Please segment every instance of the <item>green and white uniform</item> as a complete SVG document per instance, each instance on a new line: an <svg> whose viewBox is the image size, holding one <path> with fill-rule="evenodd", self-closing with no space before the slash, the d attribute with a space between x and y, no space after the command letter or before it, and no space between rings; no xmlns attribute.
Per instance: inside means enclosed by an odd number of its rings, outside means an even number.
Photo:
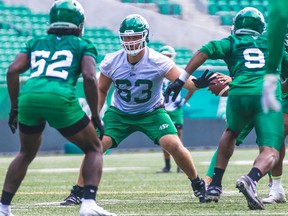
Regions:
<svg viewBox="0 0 288 216"><path fill-rule="evenodd" d="M43 36L34 38L28 41L25 48L22 52L26 52L30 59L31 69L29 78L20 90L19 101L19 122L24 125L29 126L36 126L43 125L47 120L51 127L58 129L66 128L80 121L85 115L80 106L75 94L76 83L81 73L80 68L81 59L85 54L96 58L97 52L95 46L88 40L71 35L63 36L57 36L53 34Z"/></svg>
<svg viewBox="0 0 288 216"><path fill-rule="evenodd" d="M105 135L111 137L113 141L113 147L117 147L121 141L131 134L137 131L140 131L144 133L157 144L159 144L159 140L163 135L170 134L177 134L177 131L173 123L169 117L166 111L162 108L164 100L162 93L162 86L163 80L168 71L176 64L174 62L166 57L150 48L146 47L144 56L137 64L133 65L127 61L127 54L124 49L106 55L100 66L100 72L112 80L115 88L113 100L110 108L105 113L103 118Z"/></svg>
<svg viewBox="0 0 288 216"><path fill-rule="evenodd" d="M200 49L200 51L208 55L210 59L223 59L226 63L230 73L230 76L234 78L230 84L229 94L227 102L226 114L227 118L227 127L238 135L246 125L252 121L255 127L259 147L260 146L267 146L272 147L278 150L281 148L284 128L282 112L270 112L264 115L261 104L261 99L263 82L263 78L266 73L266 63L268 55L267 38L261 35L247 35L231 35L228 37L218 41L211 41ZM276 94L277 98L281 101L281 97L280 78Z"/></svg>
<svg viewBox="0 0 288 216"><path fill-rule="evenodd" d="M164 103L165 108L167 112L174 124L177 129L182 129L184 120L183 119L183 109L182 107L178 107L176 104L181 102L181 94L178 94L178 95L174 102L171 100L172 96L169 96L169 101ZM162 93L164 93L167 87L167 86L171 84L171 83L172 82L165 78L163 81L162 89Z"/></svg>

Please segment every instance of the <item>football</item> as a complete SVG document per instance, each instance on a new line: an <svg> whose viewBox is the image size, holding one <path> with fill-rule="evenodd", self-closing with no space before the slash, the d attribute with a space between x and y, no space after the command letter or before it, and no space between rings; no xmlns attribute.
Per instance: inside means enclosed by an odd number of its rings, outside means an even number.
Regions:
<svg viewBox="0 0 288 216"><path fill-rule="evenodd" d="M228 95L229 86L228 84L224 84L223 86L224 81L220 81L216 78L210 82L211 84L208 88L211 92L217 96L227 97ZM216 73L211 77L221 74L222 73ZM213 83L215 84L212 84Z"/></svg>

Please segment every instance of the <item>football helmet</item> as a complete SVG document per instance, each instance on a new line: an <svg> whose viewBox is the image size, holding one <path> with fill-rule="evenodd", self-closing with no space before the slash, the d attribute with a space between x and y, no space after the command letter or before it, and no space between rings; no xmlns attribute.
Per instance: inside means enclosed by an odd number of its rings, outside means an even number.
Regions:
<svg viewBox="0 0 288 216"><path fill-rule="evenodd" d="M159 50L159 52L166 56L167 56L173 60L174 60L175 56L176 56L176 52L174 48L172 46L166 45L167 46L162 46Z"/></svg>
<svg viewBox="0 0 288 216"><path fill-rule="evenodd" d="M148 22L140 15L136 14L133 14L129 15L121 22L119 30L119 35L121 44L123 48L124 48L128 55L135 56L139 54L145 47L146 45L149 41L149 27Z"/></svg>
<svg viewBox="0 0 288 216"><path fill-rule="evenodd" d="M265 19L262 13L257 9L253 7L245 7L245 8L241 10L237 13L233 19L233 24L231 30L233 34L263 34L266 28L266 24Z"/></svg>
<svg viewBox="0 0 288 216"><path fill-rule="evenodd" d="M50 24L49 28L68 28L84 30L83 29L85 19L84 10L81 4L76 0L58 0L56 1L55 1L50 10L49 16L50 18Z"/></svg>

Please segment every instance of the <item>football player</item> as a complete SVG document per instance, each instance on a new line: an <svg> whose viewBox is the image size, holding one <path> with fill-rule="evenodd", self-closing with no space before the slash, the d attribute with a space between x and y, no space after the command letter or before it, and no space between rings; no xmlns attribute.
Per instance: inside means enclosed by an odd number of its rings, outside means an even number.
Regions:
<svg viewBox="0 0 288 216"><path fill-rule="evenodd" d="M105 133L102 140L103 149L104 153L108 148L117 148L125 138L136 131L140 131L147 135L155 144L160 146L172 155L177 164L190 179L195 196L198 197L200 202L205 202L205 185L203 180L199 178L198 174L189 151L183 145L177 135L177 130L163 106L162 84L165 77L171 81L173 81L179 77L186 80L186 74L182 74L172 60L150 48L146 45L149 41L149 26L147 22L141 15L135 14L128 15L121 23L119 30L119 37L123 49L106 55L100 66L99 91L99 100L98 111L101 110L106 98L107 92L113 82L115 89L112 105L106 111L103 118ZM187 76L187 81L184 86L190 90L195 90L209 85L209 75L201 77L192 81L192 77ZM64 200L63 205L71 205L81 203L81 198L72 190L70 195ZM82 179L81 172L77 182L78 188L84 185ZM75 202L76 198L79 202Z"/></svg>
<svg viewBox="0 0 288 216"><path fill-rule="evenodd" d="M282 113L278 112L270 112L265 114L261 105L262 88L264 75L266 74L266 62L268 55L268 46L267 39L264 35L266 23L262 13L254 7L246 7L237 13L233 20L232 33L229 37L216 41L211 41L202 47L191 59L185 69L189 75L192 73L209 58L212 59L224 59L227 65L233 81L229 83L230 88L229 90L226 111L226 129L220 139L218 147L218 154L212 182L207 188L206 199L208 202L213 201L218 202L222 191L222 179L229 160L233 153L237 137L246 125L252 122L255 128L258 142L259 154L255 160L252 168L247 175L242 176L236 181L236 186L244 195L251 210L264 209L264 205L257 196L256 187L257 183L268 171L272 169L279 159L279 151L282 146L284 130L284 125ZM180 91L183 82L178 79L167 88L167 94ZM277 100L281 100L280 82L277 88Z"/></svg>
<svg viewBox="0 0 288 216"><path fill-rule="evenodd" d="M279 78L278 76L279 72L277 68L280 62L281 58L283 54L283 44L286 32L286 27L288 24L288 0L269 0L269 16L268 39L268 43L269 57L267 63L267 73L264 79L263 87L262 106L264 111L267 112L271 109L279 112L281 111L280 107L281 107L280 103L277 99L277 93L276 91Z"/></svg>
<svg viewBox="0 0 288 216"><path fill-rule="evenodd" d="M183 116L183 110L182 106L187 103L187 102L193 94L195 90L192 90L187 92L186 96L182 99L180 94L173 103L171 99L168 103L164 103L165 109L173 122L177 130L178 135L181 141L182 141ZM167 173L171 172L171 163L170 154L166 151L163 149L164 158L165 164L164 168L163 168L155 173ZM171 59L174 60L176 55L175 49L172 47L168 45L164 46L162 46L159 50L159 52ZM163 81L162 89L163 93L165 91L167 86L171 83L166 77ZM182 170L177 166L176 172L178 173L182 173Z"/></svg>
<svg viewBox="0 0 288 216"><path fill-rule="evenodd" d="M75 0L57 0L52 6L49 13L50 24L46 35L33 38L26 43L26 47L18 54L7 70L7 82L11 105L9 120L9 126L14 134L19 124L19 131L21 150L9 166L5 180L1 198L0 211L1 216L12 216L10 205L15 194L25 176L29 165L35 157L41 144L43 131L47 122L71 142L76 144L85 153L82 172L83 176L83 201L80 210L80 215L114 215L97 205L95 201L97 189L102 175L102 152L100 140L94 128L98 128L103 137L103 127L99 118L97 108L97 101L98 93L95 67L96 49L90 41L82 38L85 18L84 11L80 3ZM75 93L75 88L78 78L82 73L85 93L92 115L92 122L81 108ZM30 68L30 77L20 89L19 76Z"/></svg>

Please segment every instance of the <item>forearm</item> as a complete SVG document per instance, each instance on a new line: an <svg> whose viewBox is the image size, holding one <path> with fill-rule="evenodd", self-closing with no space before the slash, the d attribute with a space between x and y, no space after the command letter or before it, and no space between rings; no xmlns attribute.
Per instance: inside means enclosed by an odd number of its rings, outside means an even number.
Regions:
<svg viewBox="0 0 288 216"><path fill-rule="evenodd" d="M208 55L202 52L199 51L198 50L190 60L187 65L185 69L186 72L187 70L187 73L191 74L199 67L208 59Z"/></svg>
<svg viewBox="0 0 288 216"><path fill-rule="evenodd" d="M8 70L7 77L7 83L9 96L10 98L11 108L18 108L18 99L20 84L19 78L19 74L14 73L10 73Z"/></svg>
<svg viewBox="0 0 288 216"><path fill-rule="evenodd" d="M96 79L84 79L84 90L87 102L91 111L92 116L98 116L98 112L97 108L98 104L98 92L97 88Z"/></svg>

